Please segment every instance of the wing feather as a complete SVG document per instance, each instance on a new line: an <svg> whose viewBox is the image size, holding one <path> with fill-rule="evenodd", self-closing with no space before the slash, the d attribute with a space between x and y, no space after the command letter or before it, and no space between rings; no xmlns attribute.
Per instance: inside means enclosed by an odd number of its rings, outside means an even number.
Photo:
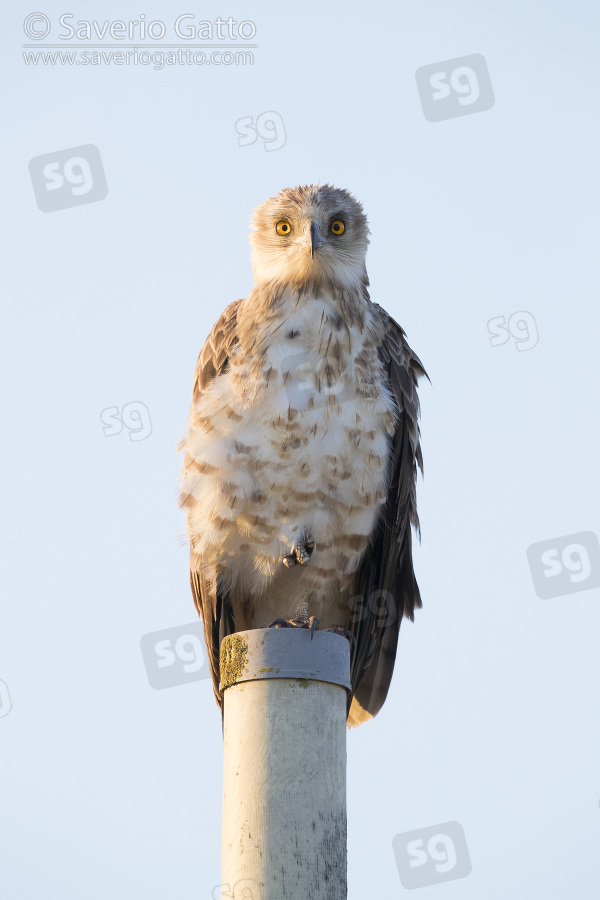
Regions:
<svg viewBox="0 0 600 900"><path fill-rule="evenodd" d="M404 331L384 309L373 304L383 326L384 336L379 352L398 411L397 426L391 442L390 480L387 498L355 583L350 627L355 636L351 662L352 701L349 710L348 725L357 725L375 715L384 703L392 677L402 616L414 620L414 610L423 606L412 563L412 541L411 526L420 535L416 503L417 469L423 470L418 419L420 410L416 388L419 378L427 375L421 362L408 345Z"/></svg>
<svg viewBox="0 0 600 900"><path fill-rule="evenodd" d="M195 605L202 620L216 702L222 708L222 698L219 689L220 674L219 659L220 644L225 636L235 632L232 607L229 594L222 589L220 577L201 567L200 570L190 569L191 587ZM228 306L214 326L199 354L194 376L192 395L192 407L202 392L218 377L227 371L230 354L237 343L237 313L239 301L235 301ZM184 466L190 461L186 451ZM182 505L186 505L186 500L182 497Z"/></svg>

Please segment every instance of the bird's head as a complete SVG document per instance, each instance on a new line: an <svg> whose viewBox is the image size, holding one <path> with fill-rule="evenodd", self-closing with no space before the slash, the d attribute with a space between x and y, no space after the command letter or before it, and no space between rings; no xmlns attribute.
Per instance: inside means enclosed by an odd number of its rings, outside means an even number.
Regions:
<svg viewBox="0 0 600 900"><path fill-rule="evenodd" d="M252 231L250 237L255 284L275 283L297 288L312 282L316 285L330 283L358 286L368 284L365 262L369 231L366 218L361 205L349 192L326 185L311 185L284 189L276 196L267 200L254 211Z"/></svg>

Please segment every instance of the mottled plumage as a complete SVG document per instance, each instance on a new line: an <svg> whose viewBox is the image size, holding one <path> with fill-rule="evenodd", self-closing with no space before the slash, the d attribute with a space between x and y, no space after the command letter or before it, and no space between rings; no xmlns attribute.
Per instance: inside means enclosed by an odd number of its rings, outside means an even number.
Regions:
<svg viewBox="0 0 600 900"><path fill-rule="evenodd" d="M411 526L418 529L415 493L417 466L423 468L419 443L417 381L425 370L406 342L403 330L381 307L370 302L365 259L369 233L362 207L348 192L328 186L308 186L285 190L256 209L251 237L255 286L247 298L230 304L212 330L200 354L196 368L181 485L181 504L187 509L192 591L204 626L216 698L219 705L219 647L224 636L235 631L269 626L277 617L303 624L316 615L322 628L342 628L352 632L351 679L354 693L347 724L357 725L376 714L385 700L393 671L400 621L422 605L411 559Z"/></svg>

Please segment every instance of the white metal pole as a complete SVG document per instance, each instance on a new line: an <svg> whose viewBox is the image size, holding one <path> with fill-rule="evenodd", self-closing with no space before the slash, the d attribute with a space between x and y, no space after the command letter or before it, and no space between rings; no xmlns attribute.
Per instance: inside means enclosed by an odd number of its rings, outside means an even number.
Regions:
<svg viewBox="0 0 600 900"><path fill-rule="evenodd" d="M350 646L345 636L322 632L298 628L273 628L245 631L224 638L221 649L221 688L224 694L224 784L222 850L222 881L236 900L347 900L346 742L346 709L350 667Z"/></svg>

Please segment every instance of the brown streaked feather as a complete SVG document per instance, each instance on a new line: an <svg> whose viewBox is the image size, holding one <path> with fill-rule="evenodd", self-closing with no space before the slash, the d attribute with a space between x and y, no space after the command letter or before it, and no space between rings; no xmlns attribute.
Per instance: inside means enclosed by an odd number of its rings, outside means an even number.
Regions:
<svg viewBox="0 0 600 900"><path fill-rule="evenodd" d="M213 378L225 371L229 355L238 341L236 333L238 304L242 301L237 300L232 302L225 310L213 327L199 355L195 371L192 394L193 400L210 384Z"/></svg>
<svg viewBox="0 0 600 900"><path fill-rule="evenodd" d="M403 329L379 305L373 304L384 326L385 336L379 351L398 410L398 422L390 447L391 460L390 481L387 499L356 578L350 627L355 636L351 661L352 702L349 706L348 725L357 725L375 715L384 703L393 673L400 625L403 616L414 620L414 609L423 606L412 563L412 542L411 525L419 535L419 524L416 506L416 488L417 468L423 472L419 426L419 402L416 390L418 379L422 376L428 377L420 361L409 347Z"/></svg>
<svg viewBox="0 0 600 900"><path fill-rule="evenodd" d="M195 605L199 615L202 619L215 698L218 706L222 711L222 696L219 689L220 675L220 663L219 656L221 643L225 636L235 633L236 629L233 617L233 612L229 594L221 589L219 576L213 581L200 572L190 571L190 581Z"/></svg>
<svg viewBox="0 0 600 900"><path fill-rule="evenodd" d="M195 606L202 620L216 702L222 709L222 699L219 689L220 674L219 659L220 646L224 636L236 632L229 595L220 588L220 576L190 570L190 580ZM195 371L192 395L193 401L209 386L213 379L226 372L230 353L238 342L236 331L238 301L234 301L225 310L214 326L199 355Z"/></svg>

